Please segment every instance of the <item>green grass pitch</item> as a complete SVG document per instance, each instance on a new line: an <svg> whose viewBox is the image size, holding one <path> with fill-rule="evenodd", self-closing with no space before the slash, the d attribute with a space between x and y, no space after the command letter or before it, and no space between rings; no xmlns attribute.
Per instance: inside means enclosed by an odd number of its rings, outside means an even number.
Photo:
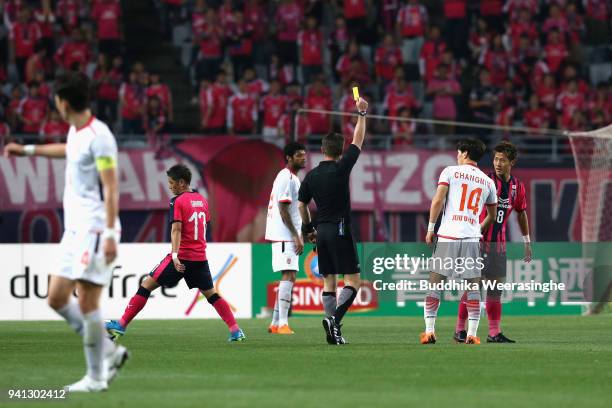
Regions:
<svg viewBox="0 0 612 408"><path fill-rule="evenodd" d="M346 317L344 335L352 344L345 346L327 346L319 318L291 318L291 324L296 332L294 336L268 335L266 320L240 320L248 338L244 343L226 344L227 330L220 320L156 321L135 321L122 341L133 355L108 391L100 394L72 395L64 402L14 403L0 396L0 407L142 407L292 407L404 407L479 406L554 407L612 407L612 314L593 317L565 316L529 317L504 317L504 325L508 336L517 340L517 344L483 344L479 346L456 345L451 340L454 322L451 317L440 318L437 324L438 345L419 345L417 339L424 323L418 318L390 318ZM84 360L80 339L62 322L0 322L0 389L15 388L56 388L79 379L84 374ZM483 318L479 332L482 339L486 338L486 322Z"/></svg>

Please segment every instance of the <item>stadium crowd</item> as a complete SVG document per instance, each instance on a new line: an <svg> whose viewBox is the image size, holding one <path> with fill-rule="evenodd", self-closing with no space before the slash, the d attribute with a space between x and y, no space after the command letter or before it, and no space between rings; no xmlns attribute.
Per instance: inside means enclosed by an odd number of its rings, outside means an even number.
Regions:
<svg viewBox="0 0 612 408"><path fill-rule="evenodd" d="M324 134L333 126L351 137L355 119L312 112L292 115L299 108L354 112L351 85L356 84L373 103L369 111L384 115L543 128L578 129L599 127L612 121L611 1L607 0L441 0L433 1L365 0L156 0L165 37L188 51L184 66L192 72L194 99L200 110L200 132L208 134L261 134L264 139L280 146L295 129L302 140L309 134ZM49 101L53 78L64 70L83 70L95 80L97 115L121 133L163 134L174 120L171 88L137 62L124 67L121 6L117 0L0 0L4 26L0 33L0 87L0 133L39 133L43 141L61 138L66 129ZM449 124L424 125L406 121L377 121L372 132L392 136L393 145L412 145L414 133L452 134L465 131ZM172 34L184 29L184 39Z"/></svg>

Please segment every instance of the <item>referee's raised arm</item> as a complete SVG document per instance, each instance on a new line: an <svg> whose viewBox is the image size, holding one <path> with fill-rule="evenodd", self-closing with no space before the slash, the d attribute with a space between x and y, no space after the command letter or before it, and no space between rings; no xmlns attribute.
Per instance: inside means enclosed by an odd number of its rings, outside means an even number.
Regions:
<svg viewBox="0 0 612 408"><path fill-rule="evenodd" d="M360 97L356 103L358 114L358 119L357 123L355 127L353 139L352 144L356 145L361 150L365 137L366 123L366 119L368 104L366 100Z"/></svg>

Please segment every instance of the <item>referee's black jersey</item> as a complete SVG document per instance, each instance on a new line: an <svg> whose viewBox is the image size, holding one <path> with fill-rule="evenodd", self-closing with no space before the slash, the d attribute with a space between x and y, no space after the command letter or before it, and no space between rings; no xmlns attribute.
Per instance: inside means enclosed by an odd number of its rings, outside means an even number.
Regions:
<svg viewBox="0 0 612 408"><path fill-rule="evenodd" d="M328 223L337 223L343 219L346 226L350 226L350 200L349 179L351 171L357 160L360 154L360 149L355 145L351 143L339 161L323 161L316 167L311 170L305 177L301 184L298 197L299 201L307 204L314 198L317 208L317 224Z"/></svg>

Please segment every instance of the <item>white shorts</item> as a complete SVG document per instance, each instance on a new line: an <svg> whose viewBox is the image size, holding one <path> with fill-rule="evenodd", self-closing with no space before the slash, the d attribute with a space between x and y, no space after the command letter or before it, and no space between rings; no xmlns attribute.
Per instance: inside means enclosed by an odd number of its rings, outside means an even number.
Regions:
<svg viewBox="0 0 612 408"><path fill-rule="evenodd" d="M65 231L60 244L60 262L58 271L51 273L72 280L82 280L103 286L108 285L111 280L115 262L107 265L105 261L103 252L101 234L87 230L85 231Z"/></svg>
<svg viewBox="0 0 612 408"><path fill-rule="evenodd" d="M449 239L438 237L432 257L433 266L431 270L448 278L453 278L472 279L480 277L484 260L481 251L479 238Z"/></svg>
<svg viewBox="0 0 612 408"><path fill-rule="evenodd" d="M272 245L272 266L274 272L289 271L299 271L299 256L295 252L295 244L292 242L274 242Z"/></svg>

